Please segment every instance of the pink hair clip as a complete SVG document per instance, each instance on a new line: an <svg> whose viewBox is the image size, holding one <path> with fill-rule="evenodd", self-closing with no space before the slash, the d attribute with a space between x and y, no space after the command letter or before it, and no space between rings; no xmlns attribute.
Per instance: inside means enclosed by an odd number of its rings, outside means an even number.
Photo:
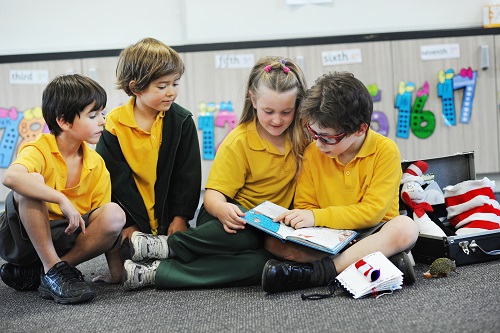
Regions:
<svg viewBox="0 0 500 333"><path fill-rule="evenodd" d="M285 73L286 75L290 70L290 68L286 66L285 67L284 65L283 70Z"/></svg>
<svg viewBox="0 0 500 333"><path fill-rule="evenodd" d="M270 65L268 65L264 67L264 69L267 73L271 73L270 72L272 68Z"/></svg>

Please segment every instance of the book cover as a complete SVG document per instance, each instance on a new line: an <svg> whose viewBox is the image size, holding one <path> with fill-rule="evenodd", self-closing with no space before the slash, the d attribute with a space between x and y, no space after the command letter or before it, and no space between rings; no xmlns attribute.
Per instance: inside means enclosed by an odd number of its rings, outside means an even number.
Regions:
<svg viewBox="0 0 500 333"><path fill-rule="evenodd" d="M291 241L325 252L332 254L336 254L352 241L358 234L356 231L352 230L326 228L322 227L314 227L295 229L280 222L273 222L273 219L288 210L267 200L261 204L246 212L245 218L248 224L266 232L284 241Z"/></svg>
<svg viewBox="0 0 500 333"><path fill-rule="evenodd" d="M383 292L391 292L402 288L403 280L403 273L388 259L379 251L368 255L357 262L352 264L339 274L336 279L342 286L346 290L356 299L365 296L373 294L379 294Z"/></svg>

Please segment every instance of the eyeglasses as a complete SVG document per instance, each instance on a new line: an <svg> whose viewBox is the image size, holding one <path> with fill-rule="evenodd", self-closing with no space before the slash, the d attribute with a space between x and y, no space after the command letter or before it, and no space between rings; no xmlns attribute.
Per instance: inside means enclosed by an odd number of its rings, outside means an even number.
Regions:
<svg viewBox="0 0 500 333"><path fill-rule="evenodd" d="M321 135L317 134L314 130L312 130L310 126L306 121L306 127L309 133L314 140L320 139L319 140L323 143L329 145L334 145L338 144L342 139L344 139L347 135L346 131L336 135Z"/></svg>

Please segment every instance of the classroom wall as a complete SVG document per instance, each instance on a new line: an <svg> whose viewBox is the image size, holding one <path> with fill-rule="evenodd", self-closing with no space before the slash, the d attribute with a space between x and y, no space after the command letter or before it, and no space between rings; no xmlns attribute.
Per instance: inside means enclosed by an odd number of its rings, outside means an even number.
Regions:
<svg viewBox="0 0 500 333"><path fill-rule="evenodd" d="M319 75L328 71L345 70L352 72L367 85L376 85L382 93L382 99L374 104L376 110L383 113L389 121L388 136L397 142L403 158L409 160L439 156L466 151L476 151L476 172L497 178L500 171L500 148L497 91L500 36L487 35L350 43L341 43L304 46L288 46L195 52L180 52L186 64L186 73L182 79L178 102L193 112L195 121L199 124L201 114L200 103L212 102L216 105L231 101L236 120L243 104L245 82L252 63L240 68L221 68L216 65L216 57L252 56L255 60L264 55L287 56L300 62L310 86ZM127 12L137 12L137 2L121 1L122 6L113 5L111 0L92 7L93 0L87 2L85 6L71 2L74 12L84 13L90 8L100 8L87 16L93 24L69 24L68 20L76 20L66 7L69 1L51 1L53 12L33 1L21 0L17 2L6 0L0 14L0 29L5 23L4 18L13 25L12 15L20 17L22 5L33 5L23 18L27 24L18 26L10 35L0 34L2 40L7 39L7 43L0 43L0 55L46 52L62 52L122 48L148 35L165 41L172 36L173 44L184 45L198 42L287 38L309 35L313 36L375 32L411 31L433 27L437 29L476 27L481 25L480 10L487 1L440 1L434 5L421 0L418 6L406 1L377 1L378 6L374 6L372 1L356 1L356 7L351 2L338 0L324 5L288 6L285 1L212 1L209 6L207 1L147 1L148 6L141 9L150 20L147 27L123 23L123 8L127 8ZM7 165L15 156L15 150L23 141L44 129L38 114L44 84L19 85L9 83L10 70L47 70L50 79L63 73L82 73L96 79L108 92L108 110L125 102L129 98L114 86L117 56L61 60L0 63L0 111L19 114L18 122L6 118L0 119L0 136L4 141L11 130L30 129L12 143L2 141L4 154L0 154L0 163ZM440 71L451 69L457 74L469 67L477 73L477 87L474 97L474 113L469 124L446 125L441 116L442 102L437 93ZM422 139L410 133L408 138L397 138L398 110L395 106L395 101L401 81L415 83L417 90L427 81L431 89L425 110L430 110L436 118L436 129L432 136ZM459 44L460 58L424 61L420 57L420 46ZM322 52L340 52L354 49L360 50L363 62L340 65L325 65L322 61ZM214 147L219 144L231 128L229 122L222 122L213 129ZM482 70L478 52L481 45L487 45L490 62L489 68ZM204 158L202 164L204 185L211 165L211 158ZM463 91L457 90L454 95L458 115L462 102ZM202 128L198 128L202 154L205 140ZM7 188L0 186L0 201L6 196ZM158 12L167 12L169 19L167 24ZM396 13L407 13L411 11L412 15L402 15L407 18L401 21ZM120 27L113 31L104 29L102 22L106 22L107 29L111 26ZM34 20L42 25L38 30L31 27ZM240 15L242 3L251 4L245 7L245 15ZM40 41L41 35L51 35L44 43ZM46 19L36 21L33 12ZM437 11L442 14L441 20L434 16ZM370 17L361 15L366 12L372 12ZM166 3L169 10L162 11ZM69 29L60 29L61 24ZM4 173L0 165L0 176ZM117 14L111 18L110 12ZM217 109L214 116L221 113Z"/></svg>
<svg viewBox="0 0 500 333"><path fill-rule="evenodd" d="M366 85L380 92L379 99L374 104L374 110L386 119L386 135L398 144L403 159L410 160L434 157L469 151L475 151L477 173L500 173L500 142L498 134L499 122L497 107L497 60L500 41L498 36L488 35L406 40L332 44L307 46L185 52L180 53L186 65L186 72L181 81L177 102L190 110L199 129L200 150L203 156L203 184L205 184L214 156L206 156L206 147L210 143L214 154L218 146L239 118L243 104L245 84L250 68L257 59L266 55L278 55L299 61L310 86L322 74L331 71L350 71ZM104 87L108 94L107 111L127 101L128 96L115 88L115 72L118 56L81 59L0 64L0 76L3 80L0 86L0 129L0 175L15 157L18 146L43 130L43 122L39 111L40 97L46 84L8 84L11 71L34 70L46 71L50 77L66 73L81 73L92 77ZM475 73L473 98L471 102L472 112L469 123L447 124L442 115L443 101L439 95L440 71L452 70L455 76L460 76L460 71L468 69ZM409 110L416 104L418 90L427 83L429 88L426 101L420 111L432 116L435 122L434 131L425 137L420 136L407 125L405 129L408 133L407 137L400 137L398 133L400 107L395 107L402 81L407 86L414 85L414 90L406 93ZM426 61L421 60L421 46L459 45L461 57ZM362 61L343 64L324 64L324 53L331 54L358 49ZM201 104L214 103L211 143L207 141L203 122L204 111ZM215 61L217 57L253 59L240 68L222 67ZM454 113L458 116L462 113L464 90L457 88L450 92L455 104ZM481 45L488 45L489 67L482 70L479 50ZM232 103L233 110L230 114L221 109L223 103ZM381 121L372 121L372 130L382 131ZM227 121L227 116L232 116L234 121ZM16 115L16 120L9 118L11 114Z"/></svg>
<svg viewBox="0 0 500 333"><path fill-rule="evenodd" d="M83 1L61 0L1 0L0 8L0 55L7 55L95 50L121 49L146 36L157 38L173 46L190 44L282 39L309 37L346 35L387 32L469 28L482 26L482 8L495 0L421 0L417 1L399 0L332 0L318 5L312 0L294 0L305 5L290 5L288 0L145 0L141 2L134 0L89 0Z"/></svg>

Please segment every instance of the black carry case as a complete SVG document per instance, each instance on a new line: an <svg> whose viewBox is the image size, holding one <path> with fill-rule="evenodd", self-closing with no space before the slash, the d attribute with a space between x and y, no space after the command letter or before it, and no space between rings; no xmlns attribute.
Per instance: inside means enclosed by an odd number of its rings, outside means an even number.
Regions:
<svg viewBox="0 0 500 333"><path fill-rule="evenodd" d="M457 266L470 264L500 259L500 229L467 235L442 237L426 235L419 235L417 242L411 252L416 261L429 264L433 262L436 258L445 257L455 260ZM449 185L455 185L463 181L476 179L474 164L474 152L467 152L443 157L427 159L422 160L427 162L429 167L426 173L434 175L434 180L439 185L441 189ZM434 210L434 218L447 216L445 204L433 206ZM400 198L400 210L407 212L410 217L414 214L407 209L403 201ZM442 222L449 227L447 234L454 234L454 228L446 220ZM403 172L415 161L403 161L402 166Z"/></svg>

